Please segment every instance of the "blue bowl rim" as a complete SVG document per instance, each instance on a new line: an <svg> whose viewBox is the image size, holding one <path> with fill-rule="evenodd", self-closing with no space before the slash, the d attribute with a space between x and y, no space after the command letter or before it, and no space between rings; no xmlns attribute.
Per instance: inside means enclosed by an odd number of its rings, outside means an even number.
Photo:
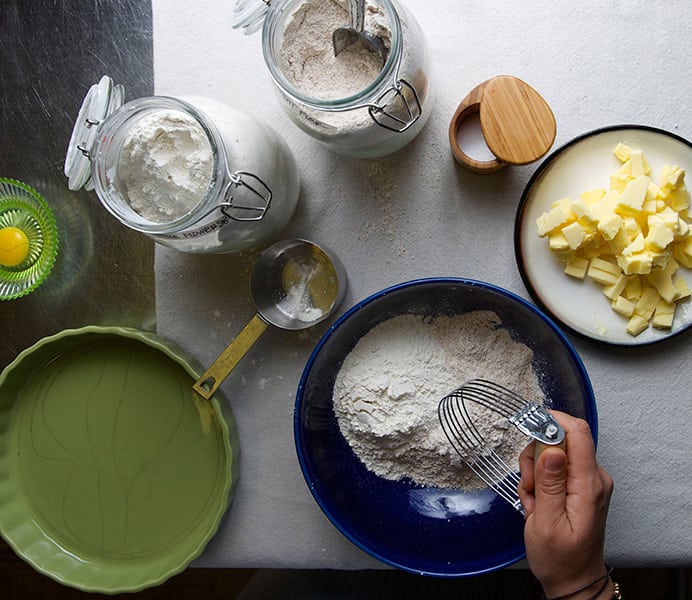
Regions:
<svg viewBox="0 0 692 600"><path fill-rule="evenodd" d="M362 543L346 529L328 507L312 485L305 453L303 449L301 422L302 401L305 384L314 363L322 348L346 320L367 305L382 297L406 288L433 283L450 284L480 288L502 295L518 303L540 317L557 336L564 345L575 365L584 383L589 411L592 415L590 426L595 446L598 440L598 423L597 408L592 385L584 364L573 345L563 332L545 312L513 292L493 284L474 279L455 277L431 277L414 279L390 286L372 294L356 304L339 317L322 336L313 350L302 373L297 390L294 411L294 439L298 460L306 483L317 504L333 525L351 542L369 555L392 567L417 574L451 578L455 577L480 575L502 569L516 563L525 558L525 553L489 568L461 573L444 573L422 572L418 569L414 569L384 556Z"/></svg>

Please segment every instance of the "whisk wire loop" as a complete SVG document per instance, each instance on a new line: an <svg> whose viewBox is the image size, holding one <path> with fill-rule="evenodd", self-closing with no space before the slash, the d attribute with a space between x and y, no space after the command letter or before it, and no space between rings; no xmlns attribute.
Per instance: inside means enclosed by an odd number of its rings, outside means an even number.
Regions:
<svg viewBox="0 0 692 600"><path fill-rule="evenodd" d="M564 431L545 408L533 402L528 402L518 394L494 382L481 379L472 379L442 399L438 406L438 416L445 434L455 450L472 471L519 512L524 514L524 510L519 499L517 490L520 477L486 441L474 423L467 406L467 402L472 402L488 409L508 419L516 428L529 437L550 445L561 443L564 439Z"/></svg>
<svg viewBox="0 0 692 600"><path fill-rule="evenodd" d="M524 512L518 497L517 489L520 478L485 440L473 422L464 403L464 387L459 389L442 399L438 406L438 416L446 436L455 450L474 473L520 513ZM471 400L505 416L507 411L514 414L510 407L514 408L514 404L501 403L500 411L485 390L473 388Z"/></svg>

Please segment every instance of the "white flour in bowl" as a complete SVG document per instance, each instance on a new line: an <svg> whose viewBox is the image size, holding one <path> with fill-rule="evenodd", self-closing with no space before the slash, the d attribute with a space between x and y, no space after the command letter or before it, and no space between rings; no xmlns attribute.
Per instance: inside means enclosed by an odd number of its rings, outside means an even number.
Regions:
<svg viewBox="0 0 692 600"><path fill-rule="evenodd" d="M514 341L493 311L475 311L452 317L439 317L432 320L417 315L401 315L380 323L360 339L344 361L335 381L333 403L340 430L356 454L368 469L382 477L393 480L409 479L420 485L444 488L480 489L486 486L462 461L446 437L439 422L437 408L440 400L470 378L489 379L512 389L527 399L543 404L544 398L532 365L533 351L525 345ZM484 438L509 465L518 469L518 455L529 440L498 414L480 407L474 410L473 420Z"/></svg>

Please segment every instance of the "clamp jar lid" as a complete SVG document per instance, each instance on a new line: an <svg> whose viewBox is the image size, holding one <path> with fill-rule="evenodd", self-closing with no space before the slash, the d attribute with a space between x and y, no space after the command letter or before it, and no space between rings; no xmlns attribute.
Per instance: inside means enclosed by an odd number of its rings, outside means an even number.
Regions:
<svg viewBox="0 0 692 600"><path fill-rule="evenodd" d="M98 132L98 126L111 114L124 103L125 90L122 85L114 83L110 77L104 75L100 81L92 86L85 97L81 106L69 141L64 170L65 175L69 178L69 190L77 190L83 187L89 190L93 189L93 184L89 154L94 145Z"/></svg>
<svg viewBox="0 0 692 600"><path fill-rule="evenodd" d="M267 12L272 0L236 0L235 15L233 22L233 28L243 28L248 35L258 31L262 26Z"/></svg>

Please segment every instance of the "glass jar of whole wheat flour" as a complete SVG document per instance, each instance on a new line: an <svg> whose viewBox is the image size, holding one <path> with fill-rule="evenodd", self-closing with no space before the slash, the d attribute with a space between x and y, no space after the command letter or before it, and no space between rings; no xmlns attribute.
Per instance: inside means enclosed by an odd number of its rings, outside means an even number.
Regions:
<svg viewBox="0 0 692 600"><path fill-rule="evenodd" d="M106 76L90 89L81 106L68 148L65 167L70 189L94 189L103 206L123 224L154 239L158 243L191 253L227 253L258 248L273 240L289 222L297 203L300 181L293 154L283 139L269 127L247 114L215 100L199 96L174 97L156 96L141 98L124 103L124 89Z"/></svg>
<svg viewBox="0 0 692 600"><path fill-rule="evenodd" d="M233 27L243 27L246 33L252 33L261 27L263 55L285 111L295 124L335 153L362 158L384 156L402 148L420 132L431 113L434 97L428 48L419 25L404 6L395 0L365 0L364 31L381 40L384 50L380 53L359 42L346 47L336 55L332 35L335 30L350 25L348 0L237 0Z"/></svg>

